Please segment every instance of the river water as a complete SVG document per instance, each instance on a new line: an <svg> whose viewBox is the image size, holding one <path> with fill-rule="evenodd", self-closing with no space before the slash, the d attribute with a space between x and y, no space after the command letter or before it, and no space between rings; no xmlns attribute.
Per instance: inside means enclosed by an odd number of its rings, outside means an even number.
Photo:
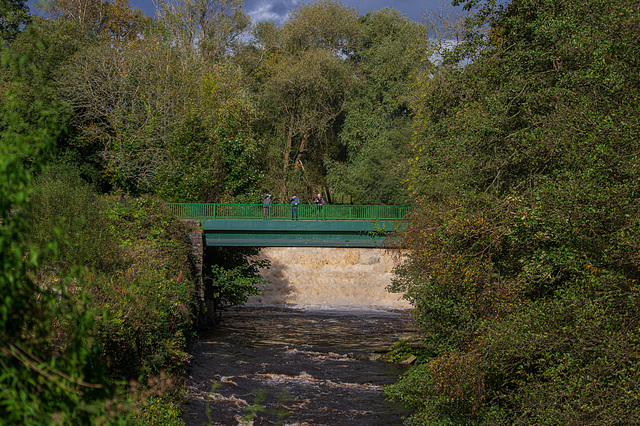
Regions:
<svg viewBox="0 0 640 426"><path fill-rule="evenodd" d="M412 332L405 315L398 311L370 310L362 311L316 310L266 307L239 307L225 312L221 324L202 335L194 351L189 374L188 401L183 419L187 425L238 425L250 420L256 425L271 424L294 425L400 425L406 412L399 405L385 401L383 386L394 382L408 366L370 360L371 355L386 348L399 339L411 336Z"/></svg>
<svg viewBox="0 0 640 426"><path fill-rule="evenodd" d="M393 260L377 249L343 249L283 248L264 250L262 255L270 261L273 267L260 273L271 282L260 296L250 298L246 305L224 310L221 322L199 336L199 341L192 351L193 357L188 370L188 389L183 418L186 425L340 425L401 425L403 416L410 414L399 405L386 401L383 386L394 382L409 367L402 364L390 364L375 359L399 339L414 337L406 302L386 292L385 287L390 283Z"/></svg>

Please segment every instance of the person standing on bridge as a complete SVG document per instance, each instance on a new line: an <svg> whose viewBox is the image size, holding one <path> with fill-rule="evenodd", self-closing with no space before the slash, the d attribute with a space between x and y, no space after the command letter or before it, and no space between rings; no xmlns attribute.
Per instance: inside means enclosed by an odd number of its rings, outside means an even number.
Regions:
<svg viewBox="0 0 640 426"><path fill-rule="evenodd" d="M271 194L265 194L263 198L263 220L265 220L269 218L269 213L271 202Z"/></svg>
<svg viewBox="0 0 640 426"><path fill-rule="evenodd" d="M322 212L323 206L325 203L320 193L319 193L315 199L314 202L316 205L316 217L318 221L322 216Z"/></svg>
<svg viewBox="0 0 640 426"><path fill-rule="evenodd" d="M294 193L290 200L292 207L292 220L298 220L298 206L300 203L300 201L296 194Z"/></svg>

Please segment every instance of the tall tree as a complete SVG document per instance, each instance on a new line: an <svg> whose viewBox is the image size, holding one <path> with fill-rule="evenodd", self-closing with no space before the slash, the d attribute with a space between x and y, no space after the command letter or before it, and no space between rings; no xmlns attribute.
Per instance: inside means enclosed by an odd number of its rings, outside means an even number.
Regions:
<svg viewBox="0 0 640 426"><path fill-rule="evenodd" d="M170 41L150 36L131 42L107 42L78 52L72 61L59 74L58 82L59 92L72 108L74 124L79 131L78 144L89 144L99 147L104 167L103 172L114 186L137 192L153 192L175 201L220 201L251 191L259 172L253 163L258 156L255 141L248 126L252 106L241 85L241 71L229 62L211 63L207 58L179 48Z"/></svg>
<svg viewBox="0 0 640 426"><path fill-rule="evenodd" d="M163 170L168 139L175 126L183 120L183 114L196 104L199 97L203 71L198 59L194 57L188 63L168 44L157 38L150 37L134 42L106 42L78 52L72 61L59 73L58 82L61 96L68 102L74 112L73 121L80 131L81 142L99 144L106 166L106 171L115 185L136 191L145 191L149 189L158 173Z"/></svg>
<svg viewBox="0 0 640 426"><path fill-rule="evenodd" d="M176 40L180 40L186 46L192 47L199 46L202 53L214 58L220 58L225 56L232 44L245 30L250 24L250 17L244 12L242 0L159 0L157 14Z"/></svg>
<svg viewBox="0 0 640 426"><path fill-rule="evenodd" d="M50 18L55 20L73 22L83 27L87 31L99 37L120 40L135 40L149 24L151 20L140 10L133 10L128 0L50 0L52 1L41 2L40 6Z"/></svg>
<svg viewBox="0 0 640 426"><path fill-rule="evenodd" d="M348 55L357 47L361 32L361 27L358 23L358 15L355 10L337 1L331 0L320 0L313 3L300 5L292 12L283 28L282 47L289 52L295 52L313 48L321 48L330 50L337 54Z"/></svg>
<svg viewBox="0 0 640 426"><path fill-rule="evenodd" d="M411 138L412 112L409 102L415 76L430 70L431 63L428 59L431 46L424 27L408 19L395 10L385 9L362 17L362 41L358 49L350 57L359 76L345 104L345 117L339 137L343 155L334 157L329 163L329 179L336 194L358 203L384 203L399 204L407 202L407 194L403 185L404 168L407 163Z"/></svg>
<svg viewBox="0 0 640 426"><path fill-rule="evenodd" d="M278 34L266 31L263 35L273 35L265 41L264 49L271 49L260 69L262 79L261 96L264 114L265 131L271 131L278 143L272 152L279 157L278 161L280 165L273 175L279 176L278 191L283 198L287 198L289 173L298 174L297 181L304 181L306 186L317 186L304 188L304 192L313 193L324 186L324 157L335 144L335 131L333 127L343 111L344 101L354 81L353 70L345 59L344 54L357 40L359 28L356 11L334 2L321 2L299 7ZM303 190L302 185L292 190Z"/></svg>

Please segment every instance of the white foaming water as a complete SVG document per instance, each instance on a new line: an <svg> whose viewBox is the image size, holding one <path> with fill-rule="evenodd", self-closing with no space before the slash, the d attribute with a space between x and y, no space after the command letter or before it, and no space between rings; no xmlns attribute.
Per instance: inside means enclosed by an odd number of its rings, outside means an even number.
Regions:
<svg viewBox="0 0 640 426"><path fill-rule="evenodd" d="M279 306L320 309L400 309L410 308L409 303L402 299L400 294L390 293L385 289L391 282L393 269L395 265L394 257L382 249L370 248L328 248L273 247L263 249L258 257L271 261L271 268L261 270L260 275L269 282L260 296L251 296L244 306Z"/></svg>

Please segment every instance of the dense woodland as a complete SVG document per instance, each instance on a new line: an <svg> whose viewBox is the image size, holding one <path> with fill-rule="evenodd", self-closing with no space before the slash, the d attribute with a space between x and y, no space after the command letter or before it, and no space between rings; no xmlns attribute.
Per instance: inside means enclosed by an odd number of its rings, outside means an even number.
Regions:
<svg viewBox="0 0 640 426"><path fill-rule="evenodd" d="M164 210L162 202L260 202L265 191L282 203L295 191L306 204L319 192L331 203L412 205L406 229L398 232L389 248L406 254L389 291L401 292L414 305L413 317L422 339L416 366L385 391L414 410L406 424L640 424L640 175L640 3L632 0L454 0L469 12L465 20L441 11L425 11L424 22L413 22L391 8L363 15L337 2L324 0L299 6L284 23L251 21L238 0L160 0L154 18L132 9L126 0L52 0L42 4L42 16L32 15L22 0L0 0L1 65L0 81L0 419L12 424L53 423L179 424L180 376L199 313L194 265L185 227ZM222 261L206 270L207 281L221 303L239 303L260 284L248 252L215 253Z"/></svg>

